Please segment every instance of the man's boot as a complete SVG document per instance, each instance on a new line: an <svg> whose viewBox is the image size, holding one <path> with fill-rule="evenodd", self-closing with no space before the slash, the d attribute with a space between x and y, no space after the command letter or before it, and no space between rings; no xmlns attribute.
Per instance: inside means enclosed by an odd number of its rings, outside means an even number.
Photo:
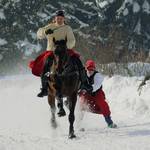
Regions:
<svg viewBox="0 0 150 150"><path fill-rule="evenodd" d="M42 87L40 93L39 92L37 96L40 97L47 96L48 94L48 89L47 91L48 87L48 77L46 75L42 75L41 79Z"/></svg>
<svg viewBox="0 0 150 150"><path fill-rule="evenodd" d="M45 63L42 75L41 76L41 80L42 86L40 94L39 92L37 96L40 97L47 96L48 94L48 78L47 73L50 72L50 67L52 66L53 62L53 57L49 56L46 60Z"/></svg>
<svg viewBox="0 0 150 150"><path fill-rule="evenodd" d="M59 117L65 116L66 114L66 113L63 107L63 100L62 96L58 96L57 99L57 106L59 110L58 113L57 113Z"/></svg>
<svg viewBox="0 0 150 150"><path fill-rule="evenodd" d="M106 122L109 128L117 128L117 125L114 123L113 122L110 116L104 116Z"/></svg>

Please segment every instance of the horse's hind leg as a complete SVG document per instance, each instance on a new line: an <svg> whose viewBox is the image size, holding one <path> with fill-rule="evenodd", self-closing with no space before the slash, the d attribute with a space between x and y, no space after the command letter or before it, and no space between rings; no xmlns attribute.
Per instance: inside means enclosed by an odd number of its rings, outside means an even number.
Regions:
<svg viewBox="0 0 150 150"><path fill-rule="evenodd" d="M51 110L51 124L53 128L56 128L57 126L55 115L56 111L55 102L55 97L51 95L48 95L48 102L50 106Z"/></svg>
<svg viewBox="0 0 150 150"><path fill-rule="evenodd" d="M75 118L74 112L76 104L77 98L77 94L73 94L72 96L68 97L69 107L70 112L69 115L69 119L68 117L70 125L69 128L69 138L71 139L76 137L74 133L74 126L73 126Z"/></svg>

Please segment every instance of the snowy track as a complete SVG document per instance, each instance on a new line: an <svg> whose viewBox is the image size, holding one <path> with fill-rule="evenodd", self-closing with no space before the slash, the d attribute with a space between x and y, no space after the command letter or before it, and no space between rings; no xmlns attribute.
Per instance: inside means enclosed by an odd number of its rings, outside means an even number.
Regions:
<svg viewBox="0 0 150 150"><path fill-rule="evenodd" d="M85 113L84 121L78 123L79 114L77 105L76 109L76 113L75 132L78 138L71 140L67 139L68 133L68 121L67 117L57 118L58 128L54 130L50 125L50 113L46 98L40 99L36 97L37 91L38 93L40 80L29 75L24 76L9 77L4 79L0 79L0 150L71 150L114 150L150 150L150 143L149 145L150 138L150 82L148 81L146 86L142 88L142 92L140 96L138 95L137 88L140 82L140 79L135 77L134 78L120 77L118 76L110 78L105 78L104 84L104 88L112 113L112 117L114 121L118 124L119 128L117 129L108 129L106 125L102 116L97 115L89 113ZM85 131L80 131L81 127L85 129Z"/></svg>

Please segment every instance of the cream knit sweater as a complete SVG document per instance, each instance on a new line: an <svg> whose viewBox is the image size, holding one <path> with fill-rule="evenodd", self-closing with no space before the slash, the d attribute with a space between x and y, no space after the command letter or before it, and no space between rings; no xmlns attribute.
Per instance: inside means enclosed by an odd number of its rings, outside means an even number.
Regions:
<svg viewBox="0 0 150 150"><path fill-rule="evenodd" d="M67 39L67 47L68 49L72 49L75 45L75 41L76 43L75 38L73 32L70 26L68 25L63 24L63 25L60 26L55 23L51 23L53 24L50 24L44 27L38 29L40 30L37 31L37 35L38 39L48 38L47 39L47 50L53 50L55 49L53 41L53 39L54 37L56 41L59 40L65 40L66 37ZM54 30L54 33L49 35L46 35L45 32L47 30L50 29Z"/></svg>

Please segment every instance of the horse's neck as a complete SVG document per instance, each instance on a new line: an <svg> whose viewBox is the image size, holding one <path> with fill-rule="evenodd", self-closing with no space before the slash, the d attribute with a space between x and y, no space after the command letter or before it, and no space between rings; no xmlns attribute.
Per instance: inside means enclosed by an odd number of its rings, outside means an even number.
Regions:
<svg viewBox="0 0 150 150"><path fill-rule="evenodd" d="M67 63L69 57L67 53L65 53L62 59L62 61L64 64Z"/></svg>
<svg viewBox="0 0 150 150"><path fill-rule="evenodd" d="M55 58L53 61L52 67L51 65L50 71L52 74L56 74L56 71L58 67L58 63L57 65L56 60Z"/></svg>
<svg viewBox="0 0 150 150"><path fill-rule="evenodd" d="M63 53L58 54L60 55L55 54L54 61L53 62L53 66L51 70L53 70L50 72L54 72L54 69L56 74L58 73L59 74L63 73L62 72L65 68L65 67L69 65L70 61L70 56L67 51L67 50Z"/></svg>
<svg viewBox="0 0 150 150"><path fill-rule="evenodd" d="M68 65L69 65L70 60L70 56L66 53L63 57L61 62L62 64L60 65L64 68Z"/></svg>

